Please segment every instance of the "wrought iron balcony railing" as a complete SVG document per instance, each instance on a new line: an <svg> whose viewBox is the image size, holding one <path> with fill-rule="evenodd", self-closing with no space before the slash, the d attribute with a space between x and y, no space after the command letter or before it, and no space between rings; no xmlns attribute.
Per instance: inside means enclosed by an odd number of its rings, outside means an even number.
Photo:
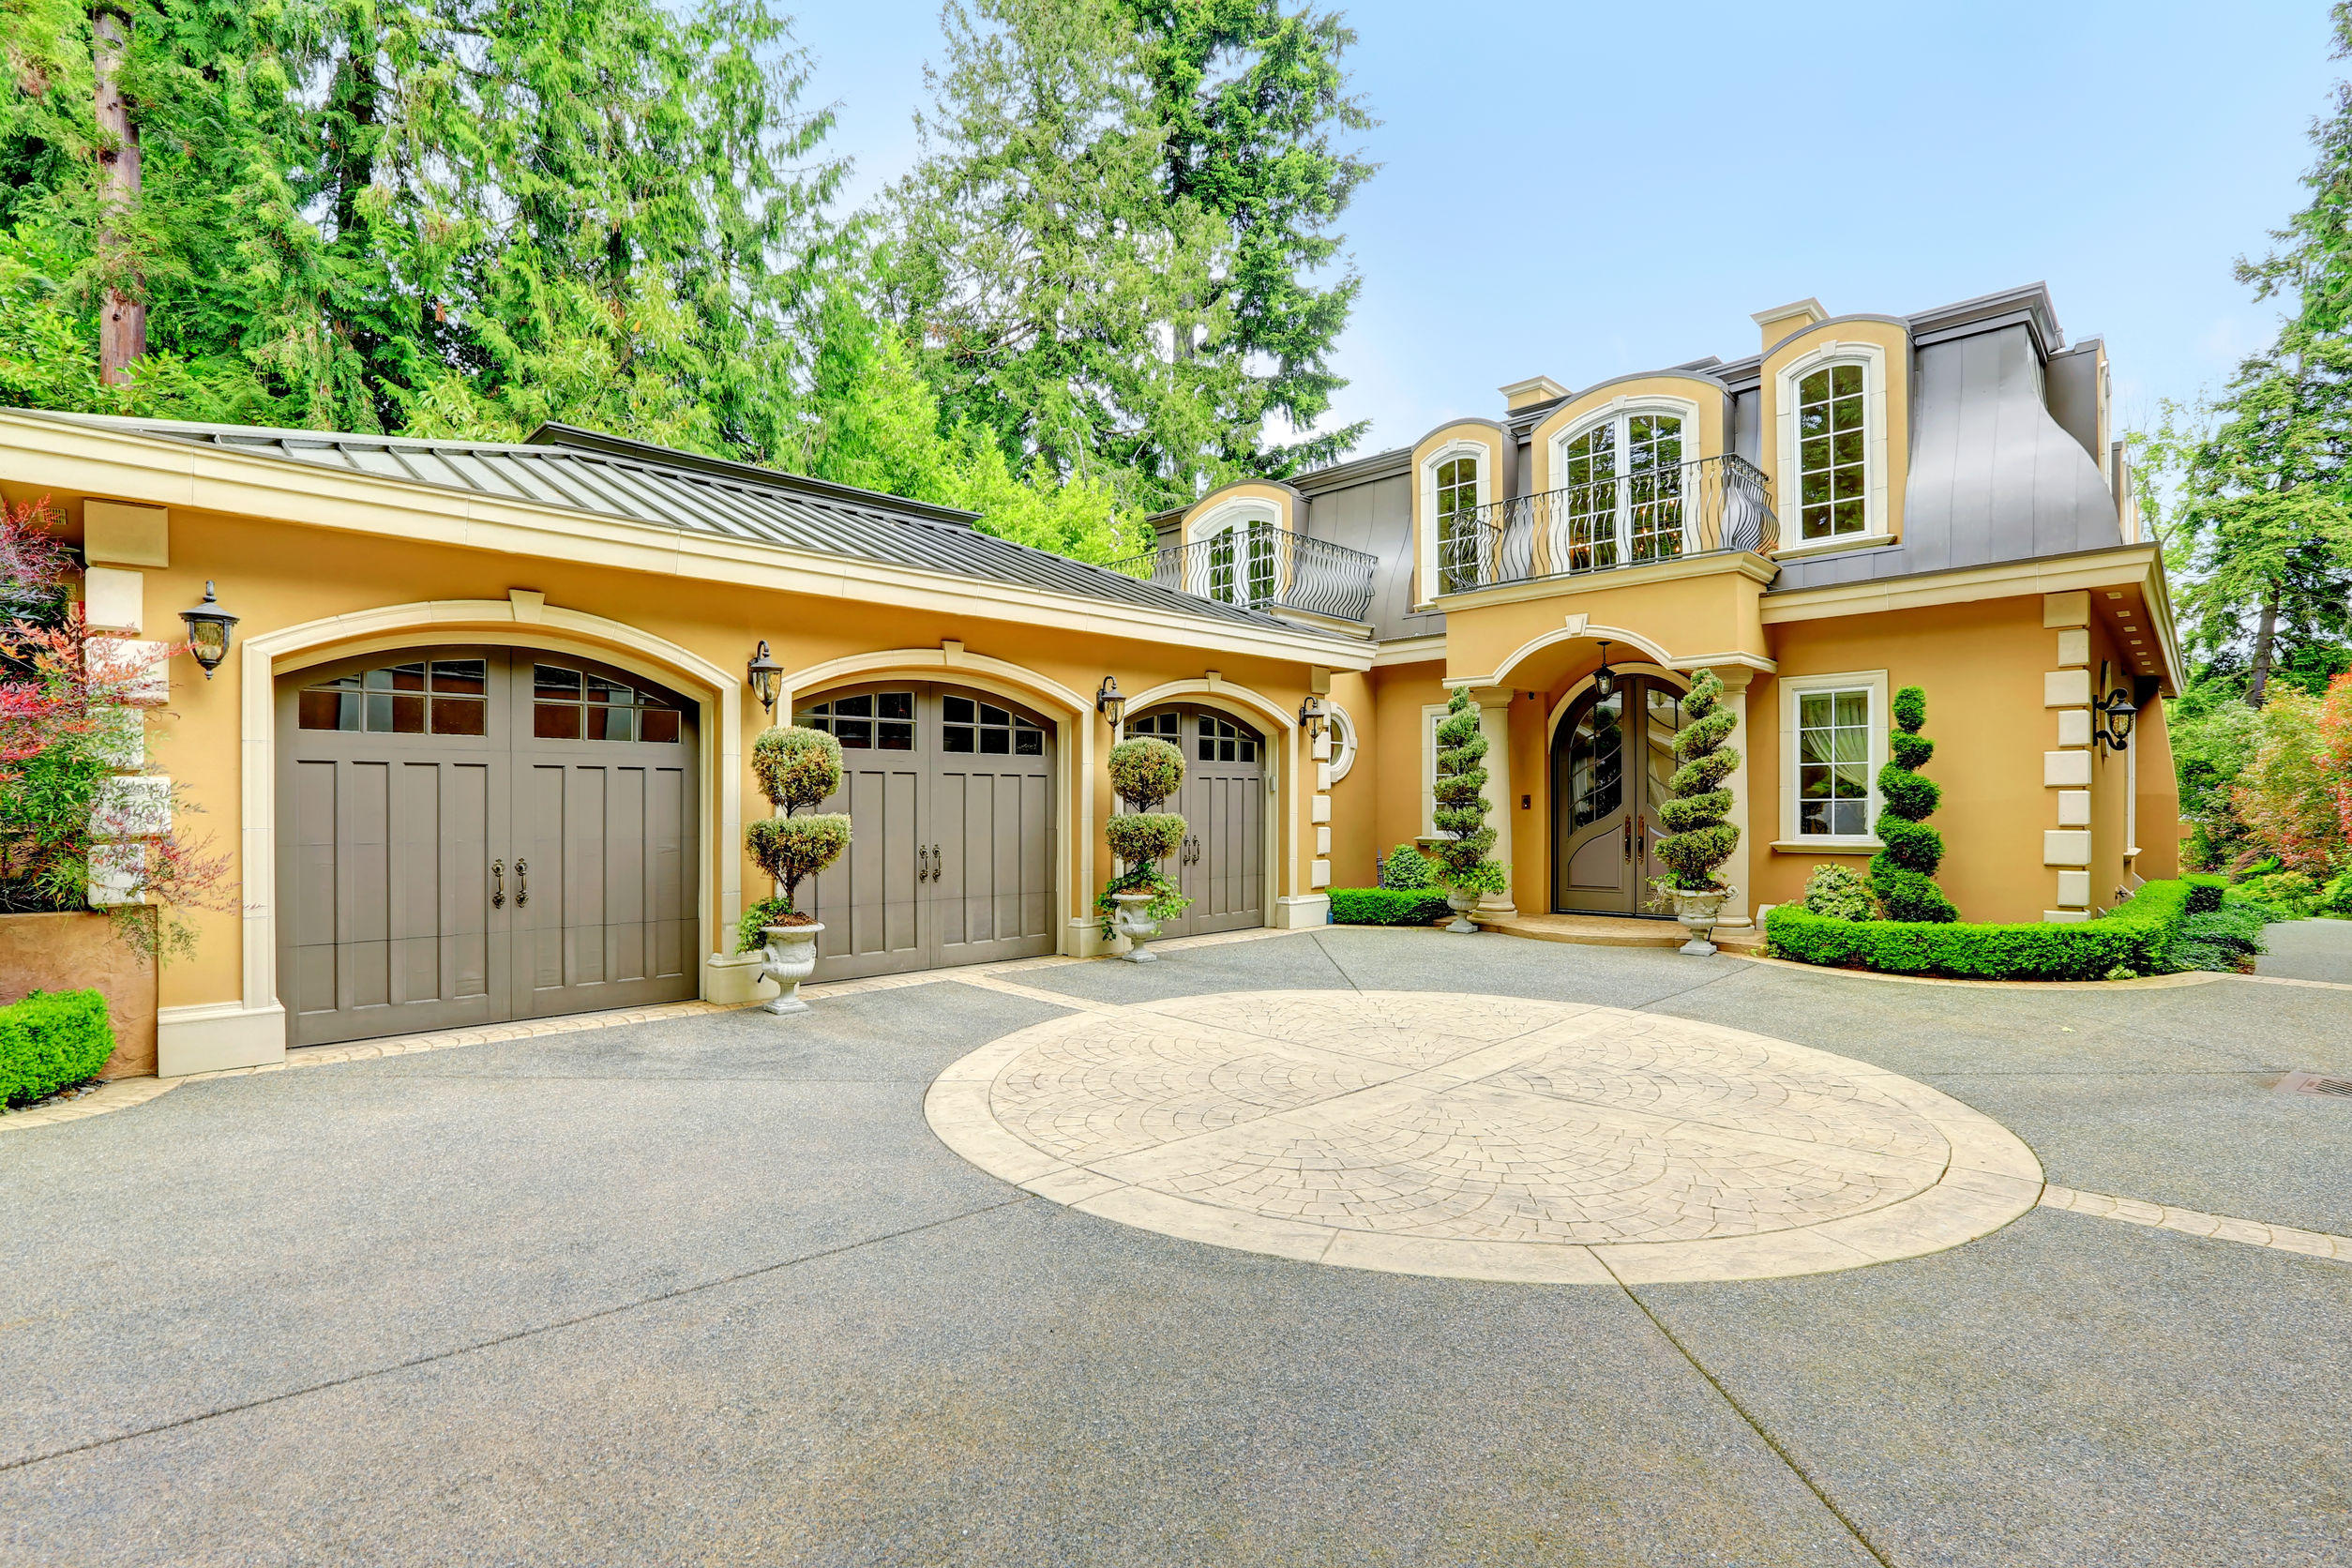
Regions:
<svg viewBox="0 0 2352 1568"><path fill-rule="evenodd" d="M1606 479L1440 515L1438 561L1440 594L1455 594L1491 585L1579 575L1684 557L1747 551L1770 554L1777 546L1777 524L1762 472L1738 456L1726 455L1639 470Z"/></svg>
<svg viewBox="0 0 2352 1568"><path fill-rule="evenodd" d="M1254 608L1286 608L1348 621L1362 621L1371 603L1375 556L1261 521L1242 521L1184 545L1170 546L1111 564L1109 569L1216 602Z"/></svg>

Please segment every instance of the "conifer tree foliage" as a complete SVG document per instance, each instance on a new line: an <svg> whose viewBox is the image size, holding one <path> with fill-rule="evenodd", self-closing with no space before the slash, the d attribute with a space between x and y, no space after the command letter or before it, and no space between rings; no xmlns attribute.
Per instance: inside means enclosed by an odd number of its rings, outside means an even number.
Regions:
<svg viewBox="0 0 2352 1568"><path fill-rule="evenodd" d="M1915 686L1899 689L1891 705L1895 727L1891 735L1891 760L1878 771L1877 783L1882 807L1875 828L1883 848L1870 861L1869 882L1886 919L1914 922L1950 922L1957 919L1957 910L1933 879L1945 851L1940 834L1923 822L1939 805L1940 787L1917 772L1932 759L1935 744L1921 733L1926 716L1924 689Z"/></svg>
<svg viewBox="0 0 2352 1568"><path fill-rule="evenodd" d="M1468 687L1456 687L1450 699L1446 716L1438 727L1433 821L1443 840L1435 847L1440 882L1457 892L1493 893L1506 885L1503 868L1487 855L1497 837L1497 830L1485 822L1492 805L1484 795L1488 775L1482 762L1490 746L1481 729L1480 715Z"/></svg>
<svg viewBox="0 0 2352 1568"><path fill-rule="evenodd" d="M1661 818L1668 832L1655 846L1658 859L1668 867L1671 885L1692 891L1717 891L1725 886L1717 873L1738 847L1740 830L1725 819L1733 806L1732 793L1722 786L1741 761L1741 754L1726 744L1736 725L1736 715L1721 705L1724 686L1712 670L1701 670L1681 701L1684 723L1675 739L1675 754L1679 766L1666 782L1674 796L1661 807Z"/></svg>

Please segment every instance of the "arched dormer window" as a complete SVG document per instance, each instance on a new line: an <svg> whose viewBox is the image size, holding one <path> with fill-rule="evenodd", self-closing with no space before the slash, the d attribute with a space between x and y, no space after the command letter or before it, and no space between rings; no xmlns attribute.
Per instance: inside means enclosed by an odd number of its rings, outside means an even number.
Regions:
<svg viewBox="0 0 2352 1568"><path fill-rule="evenodd" d="M1270 505L1244 503L1214 511L1192 528L1188 590L1221 603L1256 606L1273 600L1278 589L1276 522Z"/></svg>
<svg viewBox="0 0 2352 1568"><path fill-rule="evenodd" d="M1873 341L1825 342L1780 368L1775 376L1779 505L1783 550L1802 552L1884 542L1891 535L1888 388L1888 350Z"/></svg>
<svg viewBox="0 0 2352 1568"><path fill-rule="evenodd" d="M1696 456L1691 413L1681 406L1620 408L1570 430L1557 443L1553 470L1557 493L1549 544L1566 556L1550 564L1554 572L1584 572L1631 563L1670 559L1683 554L1686 539L1686 462Z"/></svg>

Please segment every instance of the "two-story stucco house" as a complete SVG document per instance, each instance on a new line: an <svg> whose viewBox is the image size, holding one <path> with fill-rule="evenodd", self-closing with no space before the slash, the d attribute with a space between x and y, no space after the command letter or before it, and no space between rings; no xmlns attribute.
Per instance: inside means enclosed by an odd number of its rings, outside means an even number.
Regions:
<svg viewBox="0 0 2352 1568"><path fill-rule="evenodd" d="M1500 414L1451 421L1413 445L1278 484L1234 484L1161 520L1166 548L1118 571L1082 565L989 537L966 514L583 431L550 427L519 445L0 412L0 494L50 500L83 553L92 625L164 641L209 583L239 625L214 676L179 658L149 743L234 861L239 907L202 918L199 955L161 973L157 1048L165 1074L277 1060L290 1047L696 997L726 986L732 923L751 897L740 827L764 807L745 761L761 728L788 720L828 728L844 745L853 849L818 889L822 979L1096 948L1108 747L1122 732L1164 734L1184 749L1189 837L1174 868L1194 899L1175 934L1322 922L1328 886L1370 882L1380 851L1427 833L1434 720L1453 686L1472 688L1492 735L1489 793L1512 886L1489 914L1644 913L1666 761L1694 671L1719 671L1740 713L1735 917L1795 895L1814 864L1868 854L1892 690L1927 688L1949 891L1969 919L2080 919L2176 865L2177 799L2158 706L2179 674L2157 547L2138 535L2109 422L2103 346L2065 346L2045 291L2034 286L1912 316L1828 316L1811 300L1759 314L1760 353L1565 386L1541 377L1504 387ZM776 671L766 707L748 670L761 655ZM2139 711L2126 749L2109 744L2125 703Z"/></svg>

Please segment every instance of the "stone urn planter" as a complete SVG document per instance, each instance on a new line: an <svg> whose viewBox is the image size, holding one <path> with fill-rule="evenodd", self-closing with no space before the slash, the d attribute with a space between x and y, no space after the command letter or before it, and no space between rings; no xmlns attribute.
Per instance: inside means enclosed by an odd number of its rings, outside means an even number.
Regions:
<svg viewBox="0 0 2352 1568"><path fill-rule="evenodd" d="M1459 934L1475 933L1479 927L1469 918L1470 912L1477 907L1484 896L1474 891L1452 890L1446 894L1446 902L1455 914L1455 919L1444 927L1447 932Z"/></svg>
<svg viewBox="0 0 2352 1568"><path fill-rule="evenodd" d="M1137 963L1157 961L1157 955L1147 951L1144 943L1160 933L1160 922L1148 913L1149 907L1159 895L1147 891L1127 891L1111 894L1115 906L1112 916L1113 933L1127 938L1129 947L1121 957L1125 960Z"/></svg>
<svg viewBox="0 0 2352 1568"><path fill-rule="evenodd" d="M1690 939L1678 951L1692 956L1711 956L1720 951L1711 937L1720 918L1722 906L1734 891L1730 888L1708 889L1688 889L1674 887L1667 889L1674 903L1676 917L1690 934Z"/></svg>
<svg viewBox="0 0 2352 1568"><path fill-rule="evenodd" d="M762 1004L763 1012L786 1016L811 1010L809 1004L797 996L797 986L812 972L817 957L816 939L825 929L822 922L804 925L764 927L762 931L767 941L761 975L778 984L778 995Z"/></svg>

